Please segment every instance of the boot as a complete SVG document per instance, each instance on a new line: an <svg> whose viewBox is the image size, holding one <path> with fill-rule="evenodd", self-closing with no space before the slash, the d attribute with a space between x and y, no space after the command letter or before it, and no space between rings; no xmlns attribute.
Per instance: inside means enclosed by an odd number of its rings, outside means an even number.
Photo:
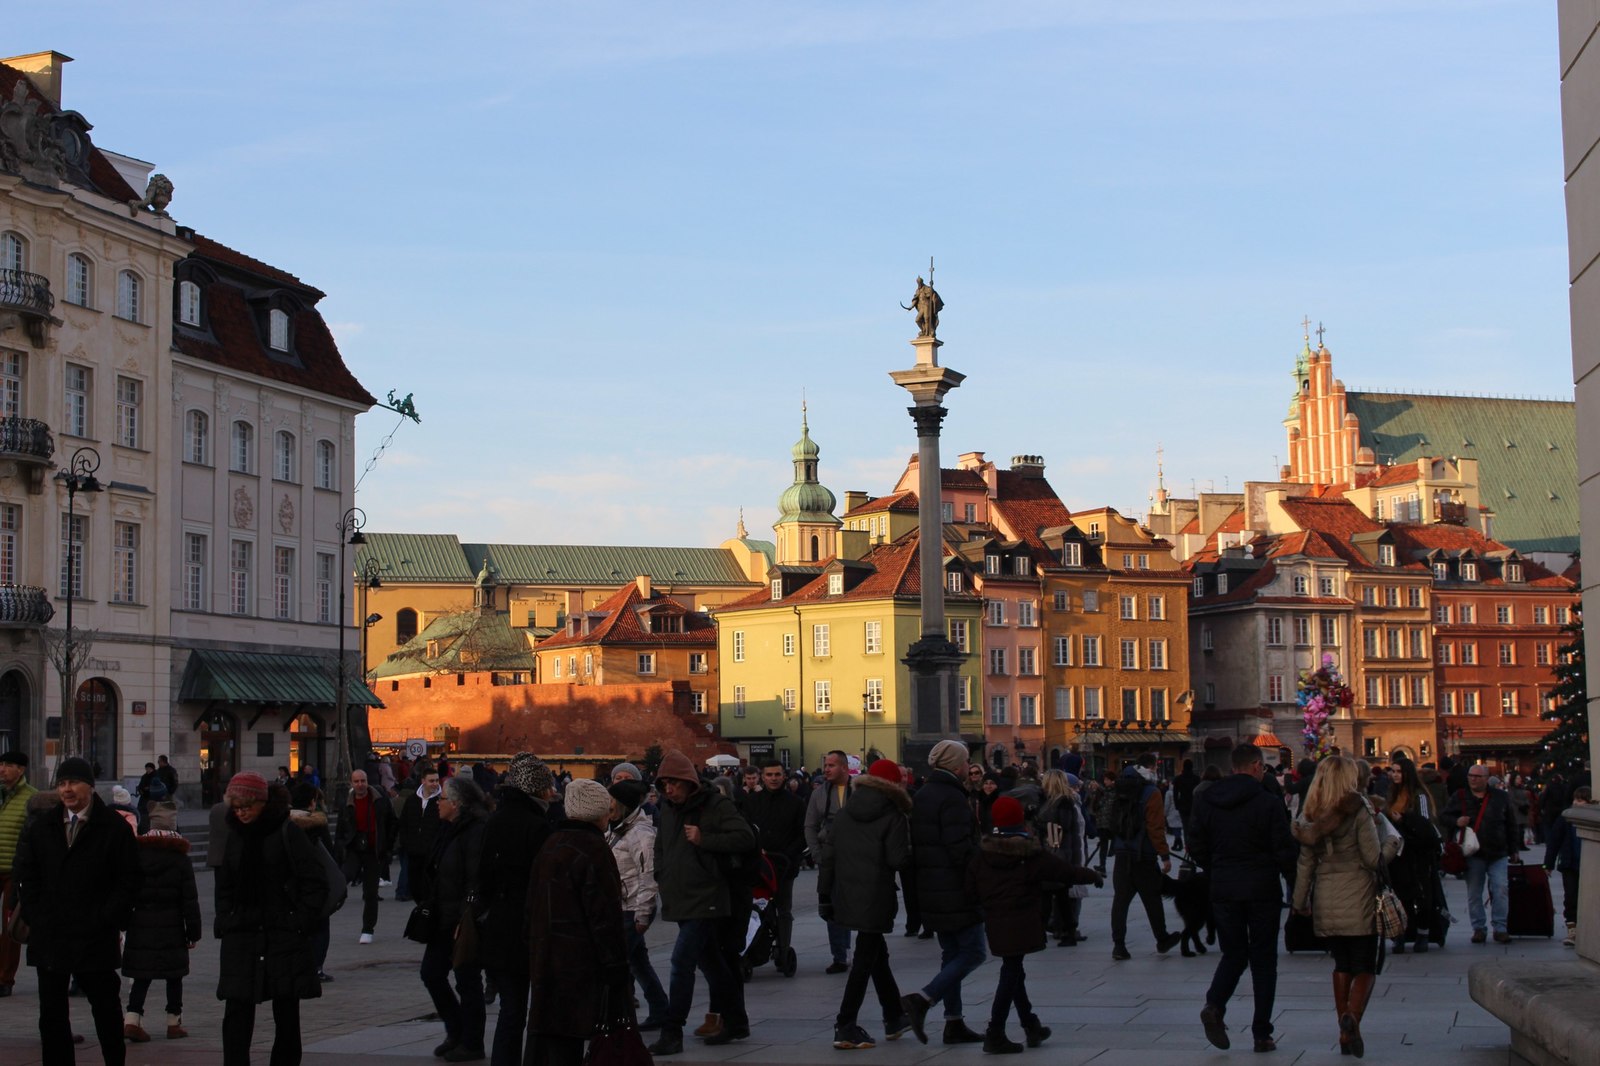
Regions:
<svg viewBox="0 0 1600 1066"><path fill-rule="evenodd" d="M704 1023L693 1031L693 1036L706 1037L714 1034L722 1030L722 1019L720 1013L713 1013L707 1012Z"/></svg>
<svg viewBox="0 0 1600 1066"><path fill-rule="evenodd" d="M977 1033L966 1026L963 1019L957 1018L947 1020L944 1027L942 1040L945 1045L952 1045L981 1042L985 1040L984 1036Z"/></svg>
<svg viewBox="0 0 1600 1066"><path fill-rule="evenodd" d="M1364 1043L1360 1032L1359 1025L1368 1003L1375 981L1374 974L1358 974L1351 978L1348 1006L1348 1014L1341 1017L1341 1031L1345 1029L1347 1024L1346 1019L1350 1019L1350 1053L1359 1059L1364 1056Z"/></svg>
<svg viewBox="0 0 1600 1066"><path fill-rule="evenodd" d="M664 1025L658 1039L647 1048L651 1055L659 1057L682 1054L683 1048L682 1029L674 1025Z"/></svg>
<svg viewBox="0 0 1600 1066"><path fill-rule="evenodd" d="M983 1037L982 1051L987 1054L1016 1054L1023 1052L1023 1045L1010 1040L1005 1033L1003 1026L998 1026L991 1024Z"/></svg>
<svg viewBox="0 0 1600 1066"><path fill-rule="evenodd" d="M167 1013L167 1027L166 1036L168 1040L185 1038L189 1035L183 1027L181 1014Z"/></svg>
<svg viewBox="0 0 1600 1066"><path fill-rule="evenodd" d="M1336 1014L1340 1029L1339 1043L1341 1056L1351 1054L1349 1035L1344 1029L1343 1020L1348 1012L1351 981L1351 975L1338 971L1333 971L1333 986Z"/></svg>
<svg viewBox="0 0 1600 1066"><path fill-rule="evenodd" d="M125 1039L134 1043L142 1043L150 1041L150 1037L142 1025L142 1013L129 1012L125 1013L125 1021L123 1033Z"/></svg>
<svg viewBox="0 0 1600 1066"><path fill-rule="evenodd" d="M1037 1048L1050 1037L1052 1030L1043 1024L1036 1015L1030 1015L1022 1020L1022 1027L1024 1032L1026 1045L1030 1048Z"/></svg>

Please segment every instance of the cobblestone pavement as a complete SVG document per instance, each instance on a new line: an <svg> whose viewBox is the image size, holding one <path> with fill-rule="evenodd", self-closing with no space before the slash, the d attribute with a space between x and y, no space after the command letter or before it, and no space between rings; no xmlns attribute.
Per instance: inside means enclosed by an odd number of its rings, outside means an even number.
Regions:
<svg viewBox="0 0 1600 1066"><path fill-rule="evenodd" d="M1043 1050L1025 1053L1059 1066L1221 1062L1230 1055L1250 1056L1248 1022L1251 1008L1247 976L1229 1011L1235 1050L1215 1051L1205 1041L1197 1016L1217 956L1157 955L1137 902L1130 917L1129 963L1110 960L1109 886L1086 899L1082 923L1089 941L1072 948L1051 947L1027 961L1029 990L1038 1013L1055 1032ZM431 1049L443 1036L416 972L421 948L399 937L410 904L395 902L386 888L375 944L358 946L360 904L357 895L333 918L333 941L323 998L302 1004L306 1065L358 1062L363 1066L431 1061ZM1504 1066L1510 1045L1506 1027L1472 1003L1467 992L1466 967L1484 958L1571 958L1557 939L1518 939L1508 946L1470 946L1464 924L1456 925L1444 950L1390 957L1363 1024L1369 1059L1384 1062L1448 1061L1454 1066ZM814 873L803 873L796 892L799 973L791 980L764 966L746 988L753 1037L733 1045L706 1047L690 1036L682 1062L804 1063L837 1061L843 1053L831 1048L832 1021L845 979L821 972L828 961L825 930L815 915ZM1278 1053L1261 1061L1302 1066L1340 1062L1326 956L1281 955L1277 1006ZM178 1066L220 1062L221 1003L215 998L218 945L208 938L196 949L185 989L187 1041L166 1042L162 1015L146 1014L153 1042L129 1047L128 1063ZM34 972L24 968L12 997L0 1000L0 1066L40 1063ZM938 1007L928 1020L932 1041L924 1047L908 1037L856 1054L880 1063L976 1063L983 1058L977 1046L946 1048L939 1043ZM915 989L937 970L937 942L893 936L890 941L893 968L904 991ZM991 959L965 983L967 1021L981 1031L999 970ZM74 1025L89 1038L78 1050L80 1063L99 1063L85 1000L73 999ZM675 926L658 924L648 939L662 980ZM270 1042L270 1006L258 1012L255 1060L265 1063ZM881 1039L882 1023L870 994L860 1020ZM1456 916L1465 916L1464 885L1453 880L1447 887ZM208 929L212 881L209 871L198 874ZM698 983L693 1025L706 1009L704 980ZM160 1007L163 986L155 984L148 1003Z"/></svg>

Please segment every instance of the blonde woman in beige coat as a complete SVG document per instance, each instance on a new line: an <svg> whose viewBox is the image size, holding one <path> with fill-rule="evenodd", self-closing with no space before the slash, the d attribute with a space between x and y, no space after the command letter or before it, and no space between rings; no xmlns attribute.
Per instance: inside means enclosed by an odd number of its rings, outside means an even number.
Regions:
<svg viewBox="0 0 1600 1066"><path fill-rule="evenodd" d="M1295 912L1312 916L1315 934L1326 939L1334 959L1333 990L1339 1021L1341 1054L1364 1055L1364 1046L1359 1026L1373 988L1377 962L1376 902L1378 870L1387 860L1372 809L1359 791L1356 762L1346 756L1331 756L1320 762L1293 831L1301 845L1293 903Z"/></svg>

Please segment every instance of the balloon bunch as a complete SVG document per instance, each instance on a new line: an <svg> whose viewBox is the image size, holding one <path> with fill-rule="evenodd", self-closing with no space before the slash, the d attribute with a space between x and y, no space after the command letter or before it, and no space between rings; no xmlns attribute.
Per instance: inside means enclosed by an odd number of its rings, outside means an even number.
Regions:
<svg viewBox="0 0 1600 1066"><path fill-rule="evenodd" d="M1329 718L1340 708L1350 708L1353 703L1353 693L1338 670L1332 654L1323 654L1321 668L1314 671L1303 671L1300 675L1296 701L1302 712L1304 724L1302 735L1304 747L1309 756L1319 760L1331 753L1334 743L1334 730Z"/></svg>

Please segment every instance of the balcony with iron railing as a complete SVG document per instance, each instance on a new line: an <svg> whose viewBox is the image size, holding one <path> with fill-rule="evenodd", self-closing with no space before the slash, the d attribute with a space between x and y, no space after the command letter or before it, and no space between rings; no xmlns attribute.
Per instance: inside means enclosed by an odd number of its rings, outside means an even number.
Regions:
<svg viewBox="0 0 1600 1066"><path fill-rule="evenodd" d="M10 583L0 583L0 628L39 627L47 625L53 617L54 609L46 590L40 587Z"/></svg>
<svg viewBox="0 0 1600 1066"><path fill-rule="evenodd" d="M56 322L52 314L54 300L48 280L45 276L11 268L0 269L0 333L19 324L28 335L34 347L43 348L46 342L46 326Z"/></svg>
<svg viewBox="0 0 1600 1066"><path fill-rule="evenodd" d="M51 467L55 448L52 432L47 424L39 420L17 416L0 416L0 478L18 476L25 482L28 493L36 495L42 492L46 472Z"/></svg>

